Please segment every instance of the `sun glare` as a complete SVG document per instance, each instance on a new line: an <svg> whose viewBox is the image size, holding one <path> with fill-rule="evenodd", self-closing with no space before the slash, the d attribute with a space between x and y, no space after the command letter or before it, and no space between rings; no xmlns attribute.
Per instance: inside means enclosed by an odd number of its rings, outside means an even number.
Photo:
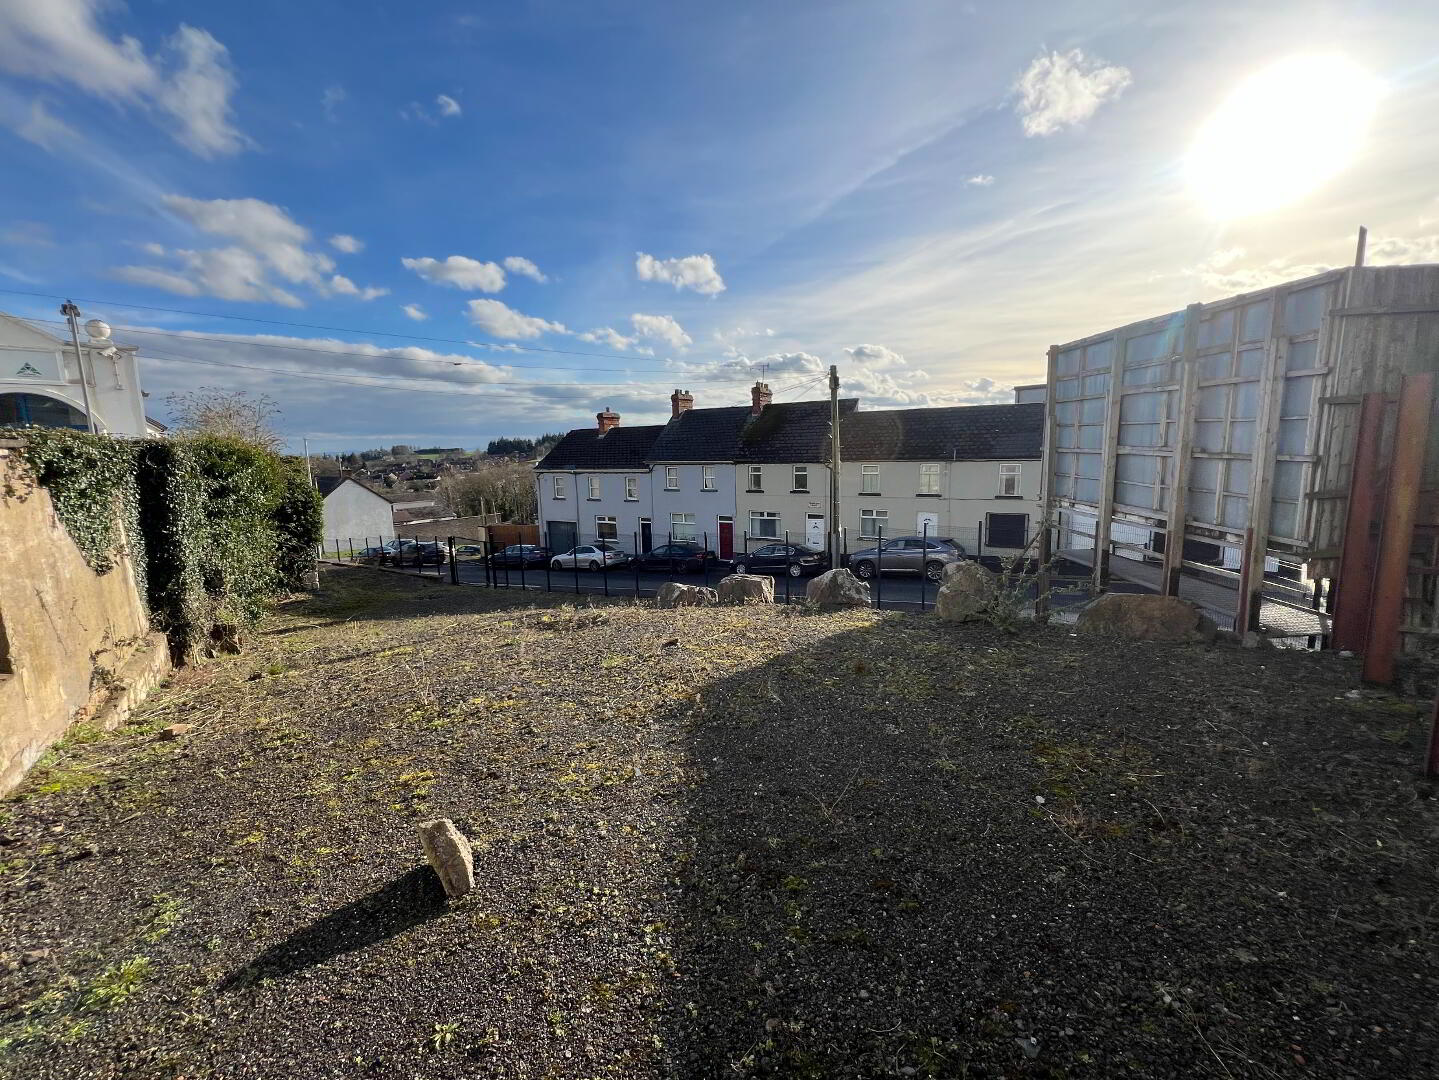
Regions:
<svg viewBox="0 0 1439 1080"><path fill-rule="evenodd" d="M1348 167L1357 156L1380 93L1380 82L1346 57L1332 54L1294 56L1278 62L1243 81L1201 126L1187 156L1185 171L1194 196L1217 218L1233 218L1261 214L1296 202Z"/></svg>

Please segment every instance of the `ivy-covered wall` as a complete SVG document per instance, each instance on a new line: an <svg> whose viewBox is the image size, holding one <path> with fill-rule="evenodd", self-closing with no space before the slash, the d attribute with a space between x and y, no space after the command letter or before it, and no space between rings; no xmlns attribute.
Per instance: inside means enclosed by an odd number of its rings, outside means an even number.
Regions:
<svg viewBox="0 0 1439 1080"><path fill-rule="evenodd" d="M93 569L108 573L122 544L128 542L137 578L156 629L165 631L176 659L231 646L270 600L287 590L300 588L315 565L314 547L322 536L322 505L298 459L282 458L241 440L206 436L139 441L53 429L0 429L0 437L21 440L19 453L37 482L48 489L58 515ZM23 497L24 492L10 490L4 497Z"/></svg>

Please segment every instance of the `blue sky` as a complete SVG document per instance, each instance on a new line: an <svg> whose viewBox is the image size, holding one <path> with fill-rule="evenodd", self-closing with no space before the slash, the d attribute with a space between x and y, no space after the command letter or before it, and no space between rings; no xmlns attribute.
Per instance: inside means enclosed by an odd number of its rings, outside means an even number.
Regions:
<svg viewBox="0 0 1439 1080"><path fill-rule="evenodd" d="M700 404L733 404L761 370L785 398L820 392L806 382L835 362L847 389L872 407L1008 400L1011 385L1040 378L1048 344L1350 260L1356 225L1368 224L1374 261L1439 261L1438 12L1431 3L1022 2L575 3L107 3L96 0L0 1L0 289L72 295L141 346L152 410L163 418L165 393L207 385L267 392L281 403L285 433L327 450L401 441L478 446L493 436L579 426L608 404L636 423L663 417L673 386L692 388ZM1319 81L1372 103L1337 159L1310 162L1312 115L1277 113L1308 190L1281 185L1277 204L1218 215L1194 184L1193 148L1202 125L1246 79L1295 57L1323 57ZM0 292L0 310L53 319L54 300ZM1237 151L1226 174L1266 178L1284 167ZM157 307L278 322L244 322L151 310Z"/></svg>

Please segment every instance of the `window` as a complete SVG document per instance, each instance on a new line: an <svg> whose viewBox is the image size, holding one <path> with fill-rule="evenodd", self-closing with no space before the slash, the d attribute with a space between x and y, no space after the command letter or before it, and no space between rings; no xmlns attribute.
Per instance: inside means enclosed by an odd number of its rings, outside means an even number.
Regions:
<svg viewBox="0 0 1439 1080"><path fill-rule="evenodd" d="M793 490L797 492L808 492L809 488L808 473L808 467L805 465L795 465L793 468Z"/></svg>
<svg viewBox="0 0 1439 1080"><path fill-rule="evenodd" d="M716 466L712 465L702 465L702 482L701 489L705 491L712 491L716 490Z"/></svg>
<svg viewBox="0 0 1439 1080"><path fill-rule="evenodd" d="M888 510L882 510L865 508L860 511L860 530L862 538L874 539L880 536L882 530L888 532Z"/></svg>
<svg viewBox="0 0 1439 1080"><path fill-rule="evenodd" d="M679 470L678 466L665 466L665 490L679 490Z"/></svg>
<svg viewBox="0 0 1439 1080"><path fill-rule="evenodd" d="M555 474L552 478L552 497L558 500L566 498L564 488L563 477Z"/></svg>
<svg viewBox="0 0 1439 1080"><path fill-rule="evenodd" d="M1021 493L1020 484L1022 465L1015 463L1010 464L1000 464L999 471L998 493L1000 497L1019 497Z"/></svg>
<svg viewBox="0 0 1439 1080"><path fill-rule="evenodd" d="M861 465L861 493L868 494L878 494L880 490L880 465Z"/></svg>
<svg viewBox="0 0 1439 1080"><path fill-rule="evenodd" d="M587 478L588 484L588 491L587 496L589 500L598 501L601 497L601 478L598 476L590 476Z"/></svg>
<svg viewBox="0 0 1439 1080"><path fill-rule="evenodd" d="M625 490L624 497L626 501L638 501L638 477L630 477L626 477L624 482Z"/></svg>
<svg viewBox="0 0 1439 1080"><path fill-rule="evenodd" d="M599 540L618 540L617 520L614 516L597 516L595 520L596 524L596 535Z"/></svg>
<svg viewBox="0 0 1439 1080"><path fill-rule="evenodd" d="M676 541L696 541L698 534L695 513L671 513L671 540Z"/></svg>
<svg viewBox="0 0 1439 1080"><path fill-rule="evenodd" d="M749 531L751 537L779 538L780 533L780 514L776 512L758 511L751 511L750 516L750 526Z"/></svg>
<svg viewBox="0 0 1439 1080"><path fill-rule="evenodd" d="M987 515L987 522L985 542L988 547L1019 549L1026 547L1029 515L992 513Z"/></svg>
<svg viewBox="0 0 1439 1080"><path fill-rule="evenodd" d="M749 465L749 485L748 490L752 492L761 492L763 489L763 473L762 466L758 465Z"/></svg>
<svg viewBox="0 0 1439 1080"><path fill-rule="evenodd" d="M924 463L919 465L919 493L928 495L941 494L941 465L937 463Z"/></svg>

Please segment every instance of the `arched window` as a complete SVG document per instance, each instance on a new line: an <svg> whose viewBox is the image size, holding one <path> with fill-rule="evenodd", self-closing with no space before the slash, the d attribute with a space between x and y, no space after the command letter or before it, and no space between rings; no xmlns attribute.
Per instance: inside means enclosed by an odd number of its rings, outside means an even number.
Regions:
<svg viewBox="0 0 1439 1080"><path fill-rule="evenodd" d="M30 393L0 393L0 427L13 426L32 426L89 430L85 414L67 403L48 396Z"/></svg>

